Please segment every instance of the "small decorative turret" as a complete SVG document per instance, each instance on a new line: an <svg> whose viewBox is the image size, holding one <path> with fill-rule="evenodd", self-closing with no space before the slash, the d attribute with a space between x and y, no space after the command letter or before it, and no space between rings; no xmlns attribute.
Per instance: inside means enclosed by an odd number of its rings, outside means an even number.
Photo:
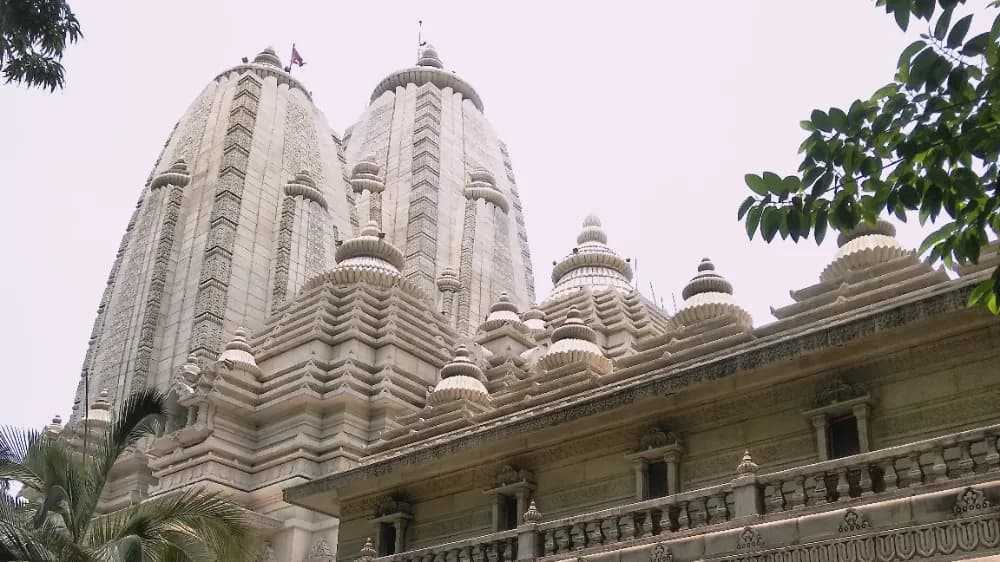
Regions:
<svg viewBox="0 0 1000 562"><path fill-rule="evenodd" d="M109 393L107 389L102 389L97 399L88 411L87 416L88 419L94 422L99 422L108 423L111 419Z"/></svg>
<svg viewBox="0 0 1000 562"><path fill-rule="evenodd" d="M912 253L903 247L894 237L896 233L894 225L879 219L876 223L861 222L853 230L842 232L838 237L837 241L839 248L833 261L825 268L820 277L821 281L833 281L843 278L852 271L863 270Z"/></svg>
<svg viewBox="0 0 1000 562"><path fill-rule="evenodd" d="M522 318L526 326L533 335L537 335L546 332L545 317L544 312L537 308L532 308L522 314Z"/></svg>
<svg viewBox="0 0 1000 562"><path fill-rule="evenodd" d="M190 175L186 163L183 159L179 159L166 170L155 176L150 184L150 189L156 189L168 185L174 185L180 187L184 187L190 182Z"/></svg>
<svg viewBox="0 0 1000 562"><path fill-rule="evenodd" d="M190 386L193 386L197 381L201 373L201 370L198 363L198 359L196 355L192 354L189 355L185 364L180 367L180 373L185 382Z"/></svg>
<svg viewBox="0 0 1000 562"><path fill-rule="evenodd" d="M235 331L232 340L226 344L224 351L219 355L218 361L228 363L233 368L246 370L255 374L260 374L260 370L255 361L252 351L253 351L247 339L247 333L244 327L238 327Z"/></svg>
<svg viewBox="0 0 1000 562"><path fill-rule="evenodd" d="M338 243L335 253L337 264L333 269L316 276L305 283L304 289L308 290L328 282L333 282L339 284L363 281L384 287L390 287L400 282L402 270L404 266L404 256L400 250L385 240L385 236L374 221L370 221L359 233L358 236ZM415 292L420 290L412 286Z"/></svg>
<svg viewBox="0 0 1000 562"><path fill-rule="evenodd" d="M516 303L513 303L506 292L502 292L499 297L498 301L491 306L489 313L486 319L479 327L479 332L486 332L491 331L506 325L510 325L519 331L527 333L528 329L518 314Z"/></svg>
<svg viewBox="0 0 1000 562"><path fill-rule="evenodd" d="M385 187L383 180L379 177L380 166L370 157L358 162L353 168L350 183L354 192L360 193L366 190L372 193L381 193Z"/></svg>
<svg viewBox="0 0 1000 562"><path fill-rule="evenodd" d="M276 67L280 69L283 68L280 58L277 56L275 51L272 47L268 46L253 59L253 63L272 66Z"/></svg>
<svg viewBox="0 0 1000 562"><path fill-rule="evenodd" d="M522 518L524 523L535 524L540 523L542 519L542 515L537 508L534 500L531 500L528 507L527 511L523 514Z"/></svg>
<svg viewBox="0 0 1000 562"><path fill-rule="evenodd" d="M307 200L314 201L324 208L327 208L327 203L325 199L308 170L302 170L294 176L294 178L287 183L284 189L286 195L293 197L300 196Z"/></svg>
<svg viewBox="0 0 1000 562"><path fill-rule="evenodd" d="M369 537L367 537L363 547L360 550L360 560L367 562L373 560L376 556L377 553L373 545L372 539Z"/></svg>
<svg viewBox="0 0 1000 562"><path fill-rule="evenodd" d="M682 292L684 303L674 316L674 322L682 326L688 326L703 321L726 316L732 316L740 326L752 327L752 320L749 314L737 304L732 297L733 287L731 283L715 271L715 265L707 258L703 258L697 269L698 272L684 288Z"/></svg>
<svg viewBox="0 0 1000 562"><path fill-rule="evenodd" d="M547 371L581 361L598 374L608 374L612 369L612 362L604 354L600 347L596 344L597 334L593 329L583 323L579 310L575 307L571 307L563 324L554 330L552 337L552 345L539 360L540 365Z"/></svg>
<svg viewBox="0 0 1000 562"><path fill-rule="evenodd" d="M432 406L439 406L458 399L465 399L483 406L488 406L490 402L489 393L481 381L484 372L472 359L468 349L464 344L456 347L455 358L441 369L441 379L429 394L427 400L428 404Z"/></svg>
<svg viewBox="0 0 1000 562"><path fill-rule="evenodd" d="M57 414L52 418L50 423L43 427L43 434L49 437L57 437L61 433L63 428L61 416Z"/></svg>
<svg viewBox="0 0 1000 562"><path fill-rule="evenodd" d="M758 472L758 465L753 460L748 449L746 450L743 455L740 462L737 466L736 471L738 476L742 477L754 475Z"/></svg>
<svg viewBox="0 0 1000 562"><path fill-rule="evenodd" d="M433 45L428 44L421 50L420 55L417 61L417 66L438 68L443 70L444 66L443 61L441 60L437 51Z"/></svg>
<svg viewBox="0 0 1000 562"><path fill-rule="evenodd" d="M607 234L602 230L600 218L592 214L583 219L583 228L577 239L577 245L568 256L553 265L552 280L555 285L547 301L555 300L577 290L588 288L597 290L613 288L628 294L634 290L630 284L633 274L630 264L607 246Z"/></svg>
<svg viewBox="0 0 1000 562"><path fill-rule="evenodd" d="M459 280L458 274L452 267L444 267L441 271L436 283L438 289L443 292L458 292L461 288L461 284Z"/></svg>
<svg viewBox="0 0 1000 562"><path fill-rule="evenodd" d="M505 213L509 213L509 204L506 197L496 186L496 181L492 173L485 169L479 168L471 171L469 182L466 187L464 193L466 198L476 200L481 199L498 207Z"/></svg>

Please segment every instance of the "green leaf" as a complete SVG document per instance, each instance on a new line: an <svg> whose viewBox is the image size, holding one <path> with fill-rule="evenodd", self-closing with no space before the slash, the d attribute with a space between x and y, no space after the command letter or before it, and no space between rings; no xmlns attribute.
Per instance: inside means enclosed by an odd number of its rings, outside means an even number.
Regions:
<svg viewBox="0 0 1000 562"><path fill-rule="evenodd" d="M825 208L822 208L816 212L815 217L814 233L816 244L819 245L823 242L827 231L828 221L827 222L828 212Z"/></svg>
<svg viewBox="0 0 1000 562"><path fill-rule="evenodd" d="M815 127L824 132L830 132L832 129L832 124L828 115L824 112L818 109L816 109L811 112L810 119Z"/></svg>
<svg viewBox="0 0 1000 562"><path fill-rule="evenodd" d="M915 41L905 48L898 59L897 68L900 75L899 77L902 82L907 82L910 70L910 63L913 57L923 50L926 46L926 42L922 40ZM888 85L879 91L881 91L889 87Z"/></svg>
<svg viewBox="0 0 1000 562"><path fill-rule="evenodd" d="M780 195L782 187L780 176L770 171L763 172L763 183L768 192Z"/></svg>
<svg viewBox="0 0 1000 562"><path fill-rule="evenodd" d="M952 7L944 10L939 17L934 29L933 36L939 41L944 40L948 30L953 11Z"/></svg>
<svg viewBox="0 0 1000 562"><path fill-rule="evenodd" d="M763 179L759 176L755 174L751 174L747 173L744 178L747 185L751 190L760 195L767 195L768 191Z"/></svg>
<svg viewBox="0 0 1000 562"><path fill-rule="evenodd" d="M931 49L926 49L917 56L910 67L909 74L906 83L907 87L911 89L917 89L924 85L930 75L931 68L940 56Z"/></svg>
<svg viewBox="0 0 1000 562"><path fill-rule="evenodd" d="M973 16L970 14L959 20L953 27L947 38L947 47L952 49L956 48L962 44L971 24Z"/></svg>
<svg viewBox="0 0 1000 562"><path fill-rule="evenodd" d="M781 215L776 208L772 206L767 206L764 211L761 218L761 232L762 236L766 242L770 243L779 229L781 224Z"/></svg>
<svg viewBox="0 0 1000 562"><path fill-rule="evenodd" d="M962 55L969 57L981 56L985 54L990 41L990 32L986 32L975 36L965 43L965 45L962 51Z"/></svg>
<svg viewBox="0 0 1000 562"><path fill-rule="evenodd" d="M918 249L918 254L923 254L930 248L938 244L953 233L956 227L955 223L949 223L928 236L927 236Z"/></svg>
<svg viewBox="0 0 1000 562"><path fill-rule="evenodd" d="M815 127L811 121L807 120L801 120L800 122L800 126L803 130L810 131L810 132L815 131Z"/></svg>
<svg viewBox="0 0 1000 562"><path fill-rule="evenodd" d="M791 175L786 177L781 181L782 191L785 194L797 192L801 187L801 180L797 176Z"/></svg>
<svg viewBox="0 0 1000 562"><path fill-rule="evenodd" d="M759 225L763 209L763 206L754 206L749 211L747 215L746 225L745 225L749 240L753 239Z"/></svg>
<svg viewBox="0 0 1000 562"><path fill-rule="evenodd" d="M913 0L913 14L920 19L929 20L933 14L935 6L935 0Z"/></svg>
<svg viewBox="0 0 1000 562"><path fill-rule="evenodd" d="M873 93L869 101L875 102L887 97L897 92L899 86L895 83L890 83L880 88ZM909 61L909 57L906 58L907 65ZM923 41L917 41L922 44L923 46Z"/></svg>
<svg viewBox="0 0 1000 562"><path fill-rule="evenodd" d="M969 297L967 302L967 306L974 306L982 304L985 304L990 294L993 292L992 281L988 279L980 283L974 288Z"/></svg>
<svg viewBox="0 0 1000 562"><path fill-rule="evenodd" d="M902 31L907 31L909 21L910 13L908 6L906 9L902 9L902 7L897 6L897 8L894 12L895 21Z"/></svg>
<svg viewBox="0 0 1000 562"><path fill-rule="evenodd" d="M838 132L846 132L848 125L848 118L844 111L838 108L834 107L829 110L828 115L832 125Z"/></svg>
<svg viewBox="0 0 1000 562"><path fill-rule="evenodd" d="M748 196L744 201L739 208L738 215L738 220L742 220L744 216L750 208L756 201L753 196Z"/></svg>

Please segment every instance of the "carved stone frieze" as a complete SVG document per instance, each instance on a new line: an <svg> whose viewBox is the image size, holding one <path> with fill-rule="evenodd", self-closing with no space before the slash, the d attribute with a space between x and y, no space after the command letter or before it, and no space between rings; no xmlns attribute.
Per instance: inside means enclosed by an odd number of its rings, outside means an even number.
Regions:
<svg viewBox="0 0 1000 562"><path fill-rule="evenodd" d="M986 497L983 491L979 489L971 487L967 487L957 496L953 511L957 515L976 514L987 510L991 507L991 503Z"/></svg>
<svg viewBox="0 0 1000 562"><path fill-rule="evenodd" d="M867 516L852 509L848 509L845 513L837 529L839 533L849 533L858 532L870 529L872 525Z"/></svg>
<svg viewBox="0 0 1000 562"><path fill-rule="evenodd" d="M673 562L674 558L669 546L661 543L658 543L650 549L649 558L649 562Z"/></svg>

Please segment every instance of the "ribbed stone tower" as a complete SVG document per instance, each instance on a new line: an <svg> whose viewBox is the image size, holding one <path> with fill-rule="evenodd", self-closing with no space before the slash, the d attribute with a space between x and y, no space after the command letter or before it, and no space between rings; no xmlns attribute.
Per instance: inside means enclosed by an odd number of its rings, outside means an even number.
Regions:
<svg viewBox="0 0 1000 562"><path fill-rule="evenodd" d="M89 403L93 403L101 389L108 388L112 402L145 385L164 388L189 354L215 359L240 325L252 332L262 326L269 312L294 294L303 282L333 265L334 240L342 229L353 235L340 143L312 102L307 89L286 71L272 49L266 49L251 61L221 73L200 94L174 128L144 188L121 243L98 312L83 368L74 416L82 416L84 388L89 387Z"/></svg>
<svg viewBox="0 0 1000 562"><path fill-rule="evenodd" d="M381 81L372 93L370 106L344 137L347 159L353 168L352 198L357 207L355 215L375 220L393 244L405 253L404 277L436 297L437 308L449 316L460 333L468 334L475 330L503 291L523 310L534 301L533 278L520 200L507 149L484 116L482 100L470 84L446 69L433 46L423 49L415 67L394 72ZM365 186L364 176L378 175L379 181Z"/></svg>

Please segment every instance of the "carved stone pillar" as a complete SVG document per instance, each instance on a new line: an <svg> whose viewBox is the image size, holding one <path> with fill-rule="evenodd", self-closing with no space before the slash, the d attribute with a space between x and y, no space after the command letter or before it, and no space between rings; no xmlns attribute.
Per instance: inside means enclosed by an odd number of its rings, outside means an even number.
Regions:
<svg viewBox="0 0 1000 562"><path fill-rule="evenodd" d="M635 476L635 501L641 501L647 498L648 492L648 479L647 470L648 462L642 458L633 460L633 465Z"/></svg>
<svg viewBox="0 0 1000 562"><path fill-rule="evenodd" d="M870 451L870 437L869 420L870 406L867 402L854 405L852 409L854 415L857 421L859 444L860 453L865 453Z"/></svg>

